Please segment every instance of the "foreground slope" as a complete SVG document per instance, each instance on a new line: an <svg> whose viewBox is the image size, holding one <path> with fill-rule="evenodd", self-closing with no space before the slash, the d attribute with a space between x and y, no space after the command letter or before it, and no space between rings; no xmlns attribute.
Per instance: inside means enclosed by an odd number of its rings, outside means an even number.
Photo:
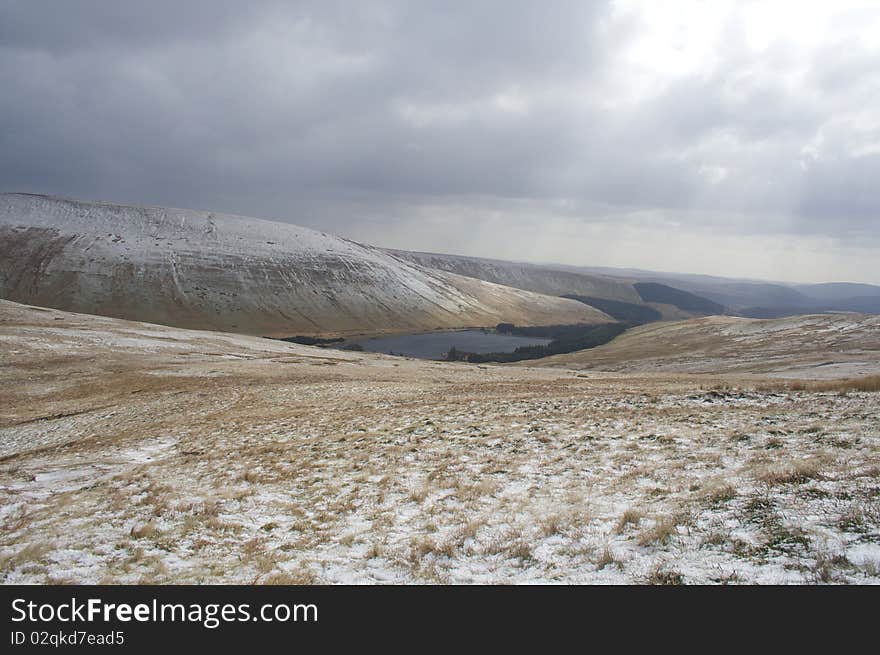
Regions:
<svg viewBox="0 0 880 655"><path fill-rule="evenodd" d="M731 373L771 373L793 377L820 378L880 374L880 317L855 314L799 316L766 320L720 316L646 325L631 330L609 343L593 349L542 359L545 365L612 371L646 372Z"/></svg>
<svg viewBox="0 0 880 655"><path fill-rule="evenodd" d="M183 330L0 302L0 431L0 580L6 583L409 582L699 582L880 582L880 477L879 394L761 390L751 381L731 377L639 376L429 362L326 350L237 335Z"/></svg>
<svg viewBox="0 0 880 655"><path fill-rule="evenodd" d="M200 211L126 206L21 194L1 194L0 199L0 298L44 306L183 327L282 336L297 334L346 334L494 325L503 321L527 325L609 321L604 313L574 301L550 297L428 269L372 247L294 225Z"/></svg>

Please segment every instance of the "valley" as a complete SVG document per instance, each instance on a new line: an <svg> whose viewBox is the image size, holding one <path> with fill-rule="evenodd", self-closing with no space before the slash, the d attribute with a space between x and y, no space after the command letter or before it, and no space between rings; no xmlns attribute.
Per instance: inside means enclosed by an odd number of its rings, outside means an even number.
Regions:
<svg viewBox="0 0 880 655"><path fill-rule="evenodd" d="M137 207L3 193L0 204L0 482L0 577L6 583L332 583L880 583L880 317L865 314L827 313L760 320L732 315L756 290L731 280L689 286L688 280L627 276L483 259L385 250L297 226L193 210ZM829 297L872 289L843 285L811 290ZM466 361L437 361L453 344Z"/></svg>

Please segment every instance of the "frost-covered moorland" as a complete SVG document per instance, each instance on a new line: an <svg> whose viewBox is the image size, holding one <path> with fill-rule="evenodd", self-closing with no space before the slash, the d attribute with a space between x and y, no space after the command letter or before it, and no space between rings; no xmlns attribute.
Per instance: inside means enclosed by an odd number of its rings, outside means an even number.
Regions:
<svg viewBox="0 0 880 655"><path fill-rule="evenodd" d="M288 582L380 582L787 583L880 582L880 395L844 381L796 382L755 374L618 373L429 362L313 348L256 338L181 330L0 302L0 458L0 575L4 582Z"/></svg>

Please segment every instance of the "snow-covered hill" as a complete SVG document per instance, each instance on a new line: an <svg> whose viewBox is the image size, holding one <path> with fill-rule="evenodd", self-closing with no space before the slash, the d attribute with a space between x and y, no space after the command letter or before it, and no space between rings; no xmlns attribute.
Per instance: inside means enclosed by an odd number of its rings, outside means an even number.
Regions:
<svg viewBox="0 0 880 655"><path fill-rule="evenodd" d="M589 273L563 270L558 267L456 255L390 250L392 254L419 265L538 293L560 296L569 294L602 298L640 304L642 300L629 279Z"/></svg>
<svg viewBox="0 0 880 655"><path fill-rule="evenodd" d="M421 266L386 251L299 226L202 211L121 205L24 194L0 194L0 297L41 306L184 327L267 335L394 332L491 325L503 321L524 325L608 321L608 315L580 303L503 286Z"/></svg>

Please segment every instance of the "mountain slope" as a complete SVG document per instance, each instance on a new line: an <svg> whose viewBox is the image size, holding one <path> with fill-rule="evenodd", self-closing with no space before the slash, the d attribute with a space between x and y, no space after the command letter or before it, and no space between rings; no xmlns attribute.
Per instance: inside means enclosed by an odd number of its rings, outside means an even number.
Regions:
<svg viewBox="0 0 880 655"><path fill-rule="evenodd" d="M818 284L797 285L797 290L815 302L835 303L851 298L865 298L870 297L880 299L880 286L868 284L854 283L822 283Z"/></svg>
<svg viewBox="0 0 880 655"><path fill-rule="evenodd" d="M0 298L79 312L186 327L278 336L297 334L357 334L492 325L505 320L524 325L610 321L610 316L575 301L550 297L428 269L377 248L294 225L201 211L119 205L22 194L1 194L0 199Z"/></svg>
<svg viewBox="0 0 880 655"><path fill-rule="evenodd" d="M619 321L638 323L647 323L662 320L663 316L660 311L648 305L642 305L609 299L576 295L572 294L563 296L592 306L605 312Z"/></svg>
<svg viewBox="0 0 880 655"><path fill-rule="evenodd" d="M722 314L725 308L719 304L707 299L685 291L659 283L647 282L638 282L633 285L643 300L648 303L658 303L671 305L683 311L711 314Z"/></svg>
<svg viewBox="0 0 880 655"><path fill-rule="evenodd" d="M550 266L455 255L389 250L390 253L422 266L445 271L486 281L553 296L574 295L588 296L633 303L641 303L640 297L627 280L600 275L561 270Z"/></svg>
<svg viewBox="0 0 880 655"><path fill-rule="evenodd" d="M553 268L575 272L600 274L629 280L631 282L649 282L662 284L701 296L733 310L754 306L777 307L807 307L817 305L809 297L793 286L781 283L720 277L710 275L661 272L641 269L582 266L552 265Z"/></svg>

